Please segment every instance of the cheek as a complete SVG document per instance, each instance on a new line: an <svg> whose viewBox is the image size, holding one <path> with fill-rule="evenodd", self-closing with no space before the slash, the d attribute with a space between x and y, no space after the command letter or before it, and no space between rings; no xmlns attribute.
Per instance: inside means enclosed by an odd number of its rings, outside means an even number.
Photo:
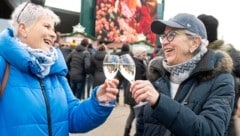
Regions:
<svg viewBox="0 0 240 136"><path fill-rule="evenodd" d="M38 31L35 32L30 34L29 38L28 36L27 44L32 48L39 48L40 45L42 45L42 41L43 41L41 37L41 35L42 34L38 33Z"/></svg>
<svg viewBox="0 0 240 136"><path fill-rule="evenodd" d="M176 50L176 56L178 59L185 58L187 56L188 56L189 53L187 48L178 48L180 49Z"/></svg>
<svg viewBox="0 0 240 136"><path fill-rule="evenodd" d="M172 54L168 56L168 60L170 64L171 63L173 65L179 64L184 62L186 59L185 59L187 55L186 53L186 49L184 48L177 48L179 49L175 49L175 50Z"/></svg>
<svg viewBox="0 0 240 136"><path fill-rule="evenodd" d="M177 53L178 55L183 57L189 54L190 43L189 45L188 41L184 40L180 42L183 44L178 44L176 47L175 45Z"/></svg>

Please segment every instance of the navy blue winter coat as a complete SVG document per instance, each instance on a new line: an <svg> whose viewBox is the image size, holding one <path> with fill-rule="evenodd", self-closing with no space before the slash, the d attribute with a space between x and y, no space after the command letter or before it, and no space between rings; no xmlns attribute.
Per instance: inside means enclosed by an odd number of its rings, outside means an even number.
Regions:
<svg viewBox="0 0 240 136"><path fill-rule="evenodd" d="M157 65L149 67L151 69L155 69L161 77L155 81L155 85L160 94L160 98L157 104L152 107L148 105L144 106L139 116L137 122L136 136L163 136L167 129L175 136L225 136L233 108L235 94L234 93L234 80L231 74L232 66L232 60L226 53L220 52L214 52L210 50L204 55L191 74L189 78L182 82L179 87L174 100L170 96L170 88L169 73L164 70L161 63L156 63ZM193 86L192 92L190 94L188 98L186 96L192 86ZM182 104L184 98L188 99Z"/></svg>

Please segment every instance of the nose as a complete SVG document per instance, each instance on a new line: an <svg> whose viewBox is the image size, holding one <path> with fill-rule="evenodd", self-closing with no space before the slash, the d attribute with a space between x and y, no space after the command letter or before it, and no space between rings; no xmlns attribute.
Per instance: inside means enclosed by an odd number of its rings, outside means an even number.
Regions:
<svg viewBox="0 0 240 136"><path fill-rule="evenodd" d="M160 38L160 44L161 42L162 46L164 46L169 43L166 37L162 38L160 36L159 40Z"/></svg>

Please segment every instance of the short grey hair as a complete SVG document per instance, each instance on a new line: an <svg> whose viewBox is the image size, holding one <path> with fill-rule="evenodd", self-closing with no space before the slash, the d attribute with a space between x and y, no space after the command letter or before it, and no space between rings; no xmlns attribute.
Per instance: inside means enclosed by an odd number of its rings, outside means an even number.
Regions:
<svg viewBox="0 0 240 136"><path fill-rule="evenodd" d="M205 37L204 39L198 34L191 32L187 30L185 30L185 33L195 37L195 36L200 37L201 41L201 43L199 47L195 52L196 53L200 52L198 51L202 51L206 52L207 50L207 46L209 43L209 42Z"/></svg>
<svg viewBox="0 0 240 136"><path fill-rule="evenodd" d="M46 7L40 6L42 5L37 5L30 2L29 3L25 2L15 8L11 16L11 23L14 30L14 32L15 36L18 32L18 28L19 22L22 22L26 24L26 25L30 25L34 23L39 17L46 16L52 18L54 20L55 24L56 25L60 23L60 19L53 11ZM24 6L26 8L23 10Z"/></svg>

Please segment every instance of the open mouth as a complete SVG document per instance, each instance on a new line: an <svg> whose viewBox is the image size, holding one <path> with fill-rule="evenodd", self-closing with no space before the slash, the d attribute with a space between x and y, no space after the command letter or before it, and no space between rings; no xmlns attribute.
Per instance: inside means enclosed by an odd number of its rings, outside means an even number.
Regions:
<svg viewBox="0 0 240 136"><path fill-rule="evenodd" d="M174 49L166 48L168 49L164 49L165 55L169 54L174 51Z"/></svg>
<svg viewBox="0 0 240 136"><path fill-rule="evenodd" d="M46 43L48 45L52 45L53 44L51 40L47 39L44 39L44 43Z"/></svg>

